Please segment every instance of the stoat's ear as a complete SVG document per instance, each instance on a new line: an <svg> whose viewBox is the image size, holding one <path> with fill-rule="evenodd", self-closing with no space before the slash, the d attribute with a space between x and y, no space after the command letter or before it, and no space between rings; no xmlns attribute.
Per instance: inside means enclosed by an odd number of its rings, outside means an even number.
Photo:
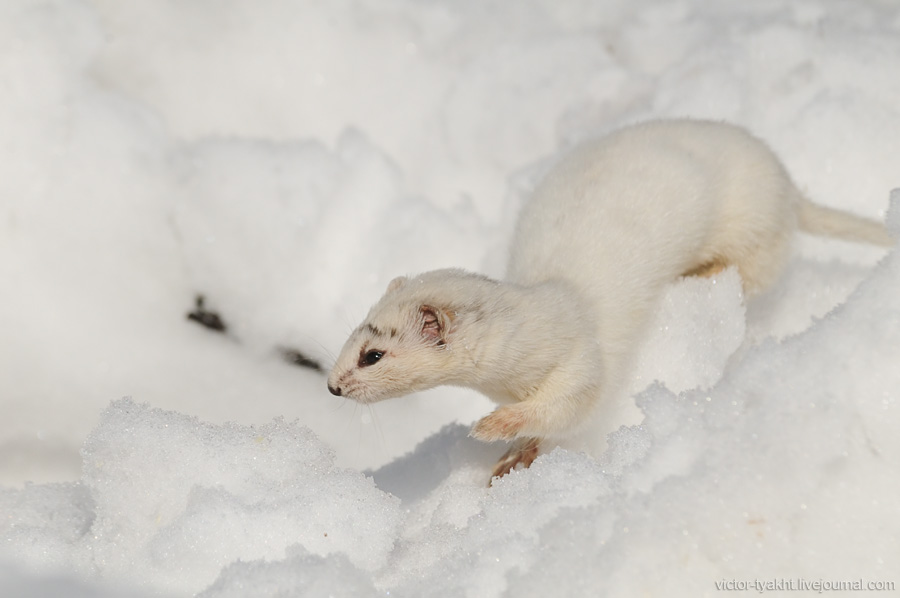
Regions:
<svg viewBox="0 0 900 598"><path fill-rule="evenodd" d="M391 280L387 288L386 292L389 293L403 286L409 279L405 276L400 276Z"/></svg>
<svg viewBox="0 0 900 598"><path fill-rule="evenodd" d="M420 309L421 334L427 340L436 344L441 345L446 344L448 331L452 322L452 315L445 310L431 306L423 305Z"/></svg>

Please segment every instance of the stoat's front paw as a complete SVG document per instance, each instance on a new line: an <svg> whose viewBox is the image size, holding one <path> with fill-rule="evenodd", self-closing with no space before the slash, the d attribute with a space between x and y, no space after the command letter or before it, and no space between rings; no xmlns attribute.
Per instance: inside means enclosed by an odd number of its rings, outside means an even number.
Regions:
<svg viewBox="0 0 900 598"><path fill-rule="evenodd" d="M525 414L514 406L502 406L477 422L469 434L476 439L488 442L499 440L510 440L516 438L525 425L527 420Z"/></svg>

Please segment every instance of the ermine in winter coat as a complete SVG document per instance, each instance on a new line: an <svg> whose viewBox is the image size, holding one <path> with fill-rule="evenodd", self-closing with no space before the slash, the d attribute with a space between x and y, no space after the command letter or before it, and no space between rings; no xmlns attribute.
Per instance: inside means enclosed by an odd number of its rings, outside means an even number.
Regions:
<svg viewBox="0 0 900 598"><path fill-rule="evenodd" d="M502 281L455 269L431 271L412 278L397 277L345 344L328 378L330 392L368 404L441 385L470 386L501 405L474 425L471 435L483 441L514 440L513 445L492 473L501 476L519 464L530 465L542 444L573 433L598 402L615 399L622 390L632 355L664 286L685 275L711 275L729 266L737 267L747 294L757 293L775 282L788 257L795 230L887 246L894 242L882 224L811 203L800 193L771 149L740 127L716 122L676 120L641 123L575 147L551 169L523 208L514 233L506 278Z"/></svg>

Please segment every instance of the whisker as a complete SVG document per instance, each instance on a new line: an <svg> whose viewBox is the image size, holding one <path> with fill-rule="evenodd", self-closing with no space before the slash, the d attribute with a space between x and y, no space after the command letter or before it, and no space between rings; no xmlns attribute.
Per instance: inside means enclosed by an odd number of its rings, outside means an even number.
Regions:
<svg viewBox="0 0 900 598"><path fill-rule="evenodd" d="M358 413L359 405L358 401L354 409L355 420L357 424L357 436L356 457L358 461L362 448L362 430L363 428L361 420Z"/></svg>
<svg viewBox="0 0 900 598"><path fill-rule="evenodd" d="M329 370L337 360L337 356L324 344L317 338L310 335L303 334L304 339L310 341L319 347L322 353L328 358L330 362L327 367Z"/></svg>
<svg viewBox="0 0 900 598"><path fill-rule="evenodd" d="M377 415L377 411L371 403L368 404L370 416L372 419L373 427L382 449L383 451L386 444L384 434L379 419Z"/></svg>
<svg viewBox="0 0 900 598"><path fill-rule="evenodd" d="M343 322L347 332L348 337L354 331L356 326L350 322L345 314L342 314L340 317Z"/></svg>
<svg viewBox="0 0 900 598"><path fill-rule="evenodd" d="M356 411L358 407L358 403L355 401L351 401L348 399L344 399L344 404L351 402L354 404L353 408L346 421L344 428L342 432L344 436L347 436L350 428L354 421L358 419L356 416L357 415Z"/></svg>
<svg viewBox="0 0 900 598"><path fill-rule="evenodd" d="M346 398L342 398L335 407L330 410L330 413L335 413L340 410L347 404L349 400Z"/></svg>

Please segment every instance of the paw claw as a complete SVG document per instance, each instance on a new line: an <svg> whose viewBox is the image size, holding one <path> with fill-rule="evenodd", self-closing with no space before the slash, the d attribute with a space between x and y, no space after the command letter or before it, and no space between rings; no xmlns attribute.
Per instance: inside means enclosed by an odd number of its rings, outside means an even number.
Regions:
<svg viewBox="0 0 900 598"><path fill-rule="evenodd" d="M492 473L491 485L494 478L501 477L514 470L520 463L524 468L528 468L537 457L539 452L540 442L538 439L528 439L524 442L518 442L506 453L501 458L496 465Z"/></svg>

